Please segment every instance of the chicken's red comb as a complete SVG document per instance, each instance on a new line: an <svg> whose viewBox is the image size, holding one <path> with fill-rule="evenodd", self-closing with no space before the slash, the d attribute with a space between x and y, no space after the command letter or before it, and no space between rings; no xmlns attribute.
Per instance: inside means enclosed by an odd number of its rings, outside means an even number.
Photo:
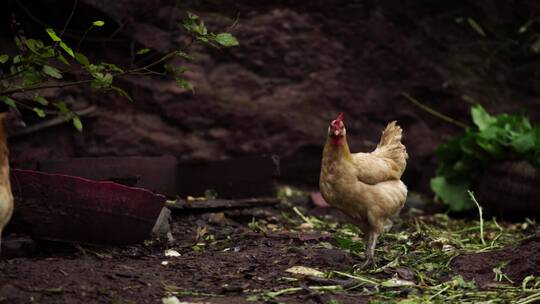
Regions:
<svg viewBox="0 0 540 304"><path fill-rule="evenodd" d="M340 112L336 119L332 122L333 127L337 129L340 128L340 122L344 121L343 120L343 116L344 116L343 112Z"/></svg>

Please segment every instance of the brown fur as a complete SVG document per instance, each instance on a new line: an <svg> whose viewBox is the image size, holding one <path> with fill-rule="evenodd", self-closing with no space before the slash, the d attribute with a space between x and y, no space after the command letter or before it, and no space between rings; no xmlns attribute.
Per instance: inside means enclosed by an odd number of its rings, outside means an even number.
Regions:
<svg viewBox="0 0 540 304"><path fill-rule="evenodd" d="M4 228L7 224L11 218L13 210L13 198L11 190L9 172L10 172L9 165L8 155L9 155L7 144L7 136L4 124L6 113L0 113L0 247L1 245L1 234Z"/></svg>

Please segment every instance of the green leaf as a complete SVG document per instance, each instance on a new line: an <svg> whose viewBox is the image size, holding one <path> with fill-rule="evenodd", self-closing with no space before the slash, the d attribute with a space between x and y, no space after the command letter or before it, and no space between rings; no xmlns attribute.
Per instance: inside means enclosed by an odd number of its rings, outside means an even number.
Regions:
<svg viewBox="0 0 540 304"><path fill-rule="evenodd" d="M3 55L0 55L0 64L2 64L6 63L9 59L9 55L5 54L1 54Z"/></svg>
<svg viewBox="0 0 540 304"><path fill-rule="evenodd" d="M192 57L188 54L182 51L177 51L176 53L175 51L175 55L188 60L192 60L193 57Z"/></svg>
<svg viewBox="0 0 540 304"><path fill-rule="evenodd" d="M237 39L232 35L229 33L220 33L215 36L214 40L221 45L227 47L240 45Z"/></svg>
<svg viewBox="0 0 540 304"><path fill-rule="evenodd" d="M533 133L531 132L532 133L520 134L519 134L512 139L511 144L515 151L519 153L526 153L532 150L535 146L535 138Z"/></svg>
<svg viewBox="0 0 540 304"><path fill-rule="evenodd" d="M502 156L504 152L503 148L504 147L495 141L489 140L488 140L481 138L477 138L477 144L483 149L490 155L496 158L498 158Z"/></svg>
<svg viewBox="0 0 540 304"><path fill-rule="evenodd" d="M4 102L7 105L13 108L17 108L16 103L17 102L10 97L8 96L0 96L0 101Z"/></svg>
<svg viewBox="0 0 540 304"><path fill-rule="evenodd" d="M42 96L38 94L37 93L34 97L34 101L38 102L40 104L45 106L49 104L49 101Z"/></svg>
<svg viewBox="0 0 540 304"><path fill-rule="evenodd" d="M484 37L486 37L486 35L483 29L475 20L471 18L467 18L467 21L472 28L480 35Z"/></svg>
<svg viewBox="0 0 540 304"><path fill-rule="evenodd" d="M61 102L55 102L54 105L59 111L60 114L67 114L71 112L65 103L66 102L59 101Z"/></svg>
<svg viewBox="0 0 540 304"><path fill-rule="evenodd" d="M37 71L36 71L34 67L28 67L22 71L23 85L24 86L29 86L38 83L42 80L41 74Z"/></svg>
<svg viewBox="0 0 540 304"><path fill-rule="evenodd" d="M463 211L468 210L474 207L474 204L472 203L467 195L468 183L463 181L450 181L441 175L431 179L431 188L442 201L449 206L452 211Z"/></svg>
<svg viewBox="0 0 540 304"><path fill-rule="evenodd" d="M176 78L176 82L179 87L189 90L194 91L194 88L192 84L190 83L185 79L177 76Z"/></svg>
<svg viewBox="0 0 540 304"><path fill-rule="evenodd" d="M89 64L88 66L85 66L85 68L93 77L97 77L93 74L102 73L106 70L105 69L102 65Z"/></svg>
<svg viewBox="0 0 540 304"><path fill-rule="evenodd" d="M125 71L116 65L115 64L102 62L100 65L105 68L111 71L119 73L123 73Z"/></svg>
<svg viewBox="0 0 540 304"><path fill-rule="evenodd" d="M363 246L361 242L356 242L350 238L347 237L337 236L335 238L338 247L345 250L349 250L356 253L361 251Z"/></svg>
<svg viewBox="0 0 540 304"><path fill-rule="evenodd" d="M471 113L473 120L475 124L481 131L486 129L497 120L489 114L482 106L478 104L471 107Z"/></svg>
<svg viewBox="0 0 540 304"><path fill-rule="evenodd" d="M46 117L46 114L42 109L34 107L33 110L37 115L38 117L42 118Z"/></svg>
<svg viewBox="0 0 540 304"><path fill-rule="evenodd" d="M15 43L18 49L23 51L24 49L24 47L22 41L19 36L16 36L14 40L15 40Z"/></svg>
<svg viewBox="0 0 540 304"><path fill-rule="evenodd" d="M198 16L194 14L192 14L192 13L188 11L187 14L188 14L188 18L191 20L193 20L193 21L198 19Z"/></svg>
<svg viewBox="0 0 540 304"><path fill-rule="evenodd" d="M99 20L97 20L93 22L93 25L99 27L103 26L105 23L106 22Z"/></svg>
<svg viewBox="0 0 540 304"><path fill-rule="evenodd" d="M204 36L208 34L208 31L205 25L204 21L201 20L199 25L197 29L197 31L199 34Z"/></svg>
<svg viewBox="0 0 540 304"><path fill-rule="evenodd" d="M53 41L58 42L62 41L62 39L61 38L57 36L56 31L55 33L54 29L50 28L46 28L46 31L50 37Z"/></svg>
<svg viewBox="0 0 540 304"><path fill-rule="evenodd" d="M80 132L82 132L83 128L82 122L81 121L79 117L75 115L72 119L74 127Z"/></svg>
<svg viewBox="0 0 540 304"><path fill-rule="evenodd" d="M118 95L126 98L130 101L133 102L133 100L129 94L126 91L119 87L115 86L111 86L111 89L117 93Z"/></svg>
<svg viewBox="0 0 540 304"><path fill-rule="evenodd" d="M198 36L197 38L196 36L197 40L198 40L206 43L210 41L209 40L207 37L202 36Z"/></svg>
<svg viewBox="0 0 540 304"><path fill-rule="evenodd" d="M88 59L84 54L77 52L75 52L74 56L75 58L81 65L86 66L90 64L89 60Z"/></svg>
<svg viewBox="0 0 540 304"><path fill-rule="evenodd" d="M97 89L99 89L110 88L112 84L113 79L113 75L109 73L95 72L96 73L92 73L92 76L96 79L92 82L92 86Z"/></svg>
<svg viewBox="0 0 540 304"><path fill-rule="evenodd" d="M109 73L106 73L102 79L101 77L101 81L103 81L103 83L109 86L112 84L113 79L113 75Z"/></svg>
<svg viewBox="0 0 540 304"><path fill-rule="evenodd" d="M66 65L70 65L68 61L66 59L62 54L59 54L57 57L57 59Z"/></svg>
<svg viewBox="0 0 540 304"><path fill-rule="evenodd" d="M61 43L59 44L62 49L72 57L75 57L73 50L67 45L63 42L59 42Z"/></svg>
<svg viewBox="0 0 540 304"><path fill-rule="evenodd" d="M37 54L39 49L39 45L38 45L36 40L32 39L27 39L23 42L25 42L25 44L32 52Z"/></svg>
<svg viewBox="0 0 540 304"><path fill-rule="evenodd" d="M142 55L147 53L151 51L150 50L149 48L145 48L138 50L136 53L136 55Z"/></svg>
<svg viewBox="0 0 540 304"><path fill-rule="evenodd" d="M462 288L469 289L476 289L476 285L474 280L468 282L464 280L462 276L460 275L453 277L452 280L457 285Z"/></svg>
<svg viewBox="0 0 540 304"><path fill-rule="evenodd" d="M44 65L42 71L46 74L52 77L57 79L61 79L62 77L62 76L61 72L57 69L53 67L48 65Z"/></svg>
<svg viewBox="0 0 540 304"><path fill-rule="evenodd" d="M53 47L51 46L46 46L48 47L44 47L41 51L41 57L46 58L50 58L55 57L56 53Z"/></svg>
<svg viewBox="0 0 540 304"><path fill-rule="evenodd" d="M196 19L197 18L192 18L190 17L189 19L185 20L183 25L185 29L191 33L195 34L198 36L204 36L208 35L208 31L203 20L201 20L198 25L195 21Z"/></svg>

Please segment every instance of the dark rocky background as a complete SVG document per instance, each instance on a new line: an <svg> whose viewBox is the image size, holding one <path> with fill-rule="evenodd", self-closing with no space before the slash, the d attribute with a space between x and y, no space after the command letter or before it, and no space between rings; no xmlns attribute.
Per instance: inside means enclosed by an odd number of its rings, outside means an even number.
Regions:
<svg viewBox="0 0 540 304"><path fill-rule="evenodd" d="M48 90L47 97L71 103L75 109L95 104L98 110L83 118L84 132L79 134L71 125L62 125L11 139L11 160L16 167L33 160L84 156L173 154L182 160L216 160L242 156L275 153L283 158L283 180L316 186L321 152L325 140L327 124L341 111L345 112L350 146L356 151L373 149L384 126L389 120L398 120L405 132L404 142L411 157L405 178L411 189L429 194L429 180L435 167L434 148L448 138L459 133L460 129L419 109L401 95L404 91L430 107L471 125L468 112L472 100L476 100L493 113L526 110L537 124L540 120L540 104L537 99L536 55L529 51L530 42L516 33L519 27L536 15L540 3L533 1L423 1L183 1L147 0L125 1L80 0L65 36L75 44L92 20L104 20L107 25L90 33L81 49L92 58L127 66L149 62L170 50L185 45L187 38L179 23L188 10L201 16L212 31L224 30L239 20L230 31L240 40L241 46L223 50L195 46L192 51L196 60L179 63L189 67L188 77L196 87L194 93L178 88L174 81L158 77L130 77L118 81L135 99L134 103L113 94L103 94L86 87ZM43 27L62 28L72 9L73 1L7 1L0 13L0 44L9 45L12 38L9 22L14 14L29 37L37 36L46 39ZM472 17L485 29L486 37L482 37L465 21ZM154 52L133 59L133 51L144 47L151 48Z"/></svg>

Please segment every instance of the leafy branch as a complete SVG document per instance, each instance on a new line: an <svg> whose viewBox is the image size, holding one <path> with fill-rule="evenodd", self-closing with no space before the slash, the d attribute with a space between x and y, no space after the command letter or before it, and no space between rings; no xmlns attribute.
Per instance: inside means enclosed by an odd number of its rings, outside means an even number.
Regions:
<svg viewBox="0 0 540 304"><path fill-rule="evenodd" d="M73 86L91 85L94 89L102 91L112 91L121 96L133 101L129 94L122 88L114 85L114 79L129 75L150 75L173 76L179 86L193 91L193 87L182 74L188 69L181 67L177 67L165 64L166 73L160 73L152 69L176 56L186 60L191 60L191 56L187 52L193 43L200 43L219 48L235 46L239 44L235 37L226 32L218 33L209 32L204 23L198 16L188 13L187 17L183 22L183 26L192 38L184 48L170 51L156 60L143 66L129 69L124 69L112 63L103 62L99 63L91 63L87 56L78 51L80 46L87 35L92 29L104 26L106 22L99 20L94 21L85 32L74 51L62 38L63 29L59 36L53 28L44 29L51 40L51 44L46 44L42 40L25 38L21 35L16 35L14 40L18 50L18 54L0 54L0 101L13 108L20 106L32 110L41 118L45 117L52 107L57 115L71 121L77 130L81 131L83 126L77 114L65 103L61 101L51 102L39 94L40 90L51 88L61 88ZM64 76L73 73L73 66L84 75L83 79L71 81L65 81ZM31 99L30 104L21 101L21 93L26 94L37 91ZM141 55L150 52L150 49L144 48L135 53Z"/></svg>

